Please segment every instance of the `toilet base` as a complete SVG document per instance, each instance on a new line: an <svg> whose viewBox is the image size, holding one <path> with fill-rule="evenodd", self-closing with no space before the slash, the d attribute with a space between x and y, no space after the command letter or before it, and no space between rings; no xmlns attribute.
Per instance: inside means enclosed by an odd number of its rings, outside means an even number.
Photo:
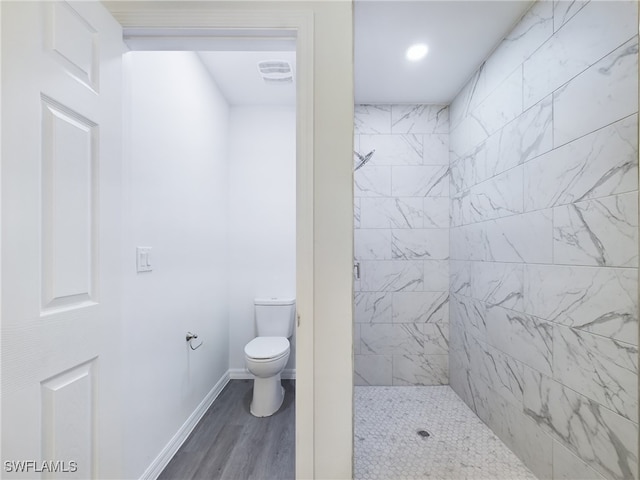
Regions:
<svg viewBox="0 0 640 480"><path fill-rule="evenodd" d="M284 389L281 384L281 375L278 373L272 377L266 378L254 377L253 396L250 409L252 415L258 417L265 417L270 416L277 412L283 403L284 397Z"/></svg>

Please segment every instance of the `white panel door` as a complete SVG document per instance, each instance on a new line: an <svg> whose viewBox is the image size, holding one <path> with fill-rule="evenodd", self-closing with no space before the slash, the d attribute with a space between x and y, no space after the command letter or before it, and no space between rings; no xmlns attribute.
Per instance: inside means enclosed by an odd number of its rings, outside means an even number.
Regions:
<svg viewBox="0 0 640 480"><path fill-rule="evenodd" d="M121 27L99 2L47 2L1 1L2 102L2 335L1 339L2 379L2 478L119 478L120 468L121 372L119 350L121 335L120 301L121 183L121 61L123 50Z"/></svg>

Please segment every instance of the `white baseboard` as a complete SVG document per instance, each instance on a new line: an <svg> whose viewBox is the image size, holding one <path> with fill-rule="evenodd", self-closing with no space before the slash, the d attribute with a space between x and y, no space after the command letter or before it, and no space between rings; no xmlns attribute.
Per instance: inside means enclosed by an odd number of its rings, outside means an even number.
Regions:
<svg viewBox="0 0 640 480"><path fill-rule="evenodd" d="M227 371L197 407L182 426L142 475L139 480L156 480L157 478L167 465L209 408L230 380L230 371Z"/></svg>
<svg viewBox="0 0 640 480"><path fill-rule="evenodd" d="M230 379L252 379L255 377L245 368L236 368L234 369L230 369L228 372ZM296 378L296 369L286 369L282 372L281 377L283 379L287 379L287 380Z"/></svg>

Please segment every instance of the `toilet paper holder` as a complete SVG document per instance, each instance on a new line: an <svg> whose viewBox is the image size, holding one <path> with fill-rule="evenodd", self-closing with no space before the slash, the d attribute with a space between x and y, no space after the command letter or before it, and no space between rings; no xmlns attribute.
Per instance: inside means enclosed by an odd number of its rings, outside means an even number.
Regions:
<svg viewBox="0 0 640 480"><path fill-rule="evenodd" d="M192 340L198 338L198 335L191 332L187 332L186 337L186 341L188 342L189 346L192 350L196 350L202 346L204 342L200 340L200 343L194 347Z"/></svg>

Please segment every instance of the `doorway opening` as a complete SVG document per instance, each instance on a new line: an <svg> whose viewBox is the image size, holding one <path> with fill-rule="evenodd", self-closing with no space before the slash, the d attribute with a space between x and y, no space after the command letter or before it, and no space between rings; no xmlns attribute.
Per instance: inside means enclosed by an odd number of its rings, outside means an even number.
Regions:
<svg viewBox="0 0 640 480"><path fill-rule="evenodd" d="M125 83L125 155L128 168L125 174L125 248L130 250L143 245L150 254L155 272L129 275L124 310L125 323L132 317L131 339L145 335L150 344L162 344L162 338L185 329L197 334L204 348L154 352L153 357L173 385L182 382L180 391L160 397L154 393L154 385L132 379L126 387L140 403L155 400L158 410L170 411L170 403L182 403L192 410L194 400L205 398L159 457L145 471L144 477L187 475L215 477L216 473L251 478L251 472L285 478L295 477L295 412L296 334L290 336L289 359L279 374L286 389L282 406L269 418L252 417L253 374L246 369L245 346L257 335L253 299L297 299L297 187L297 75L295 31L259 36L254 32L190 32L186 37L172 32L171 37L137 29L125 32L125 40L131 51L124 55ZM136 304L136 291L152 290L158 294L156 315ZM198 466L185 451L211 452L214 444L225 444L228 450L203 458ZM127 471L138 471L145 456L133 451L125 461ZM136 343L124 341L125 355L136 355ZM165 314L178 306L172 298L179 299L185 316ZM251 440L256 434L265 438L262 447L256 451ZM246 464L247 449L252 449L253 464ZM237 435L239 427L252 434ZM226 406L233 409L207 414ZM156 416L152 409L142 415ZM170 416L159 422L173 422Z"/></svg>

